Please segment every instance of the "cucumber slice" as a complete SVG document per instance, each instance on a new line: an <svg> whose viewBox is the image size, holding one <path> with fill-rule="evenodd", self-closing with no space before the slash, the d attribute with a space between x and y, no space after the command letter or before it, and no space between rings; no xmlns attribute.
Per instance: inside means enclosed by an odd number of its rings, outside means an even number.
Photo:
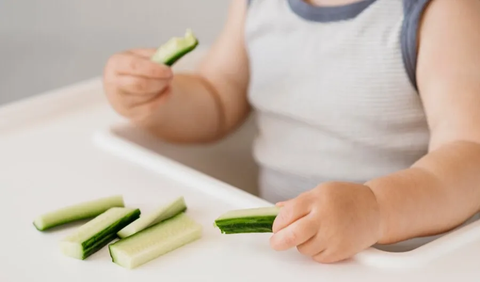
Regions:
<svg viewBox="0 0 480 282"><path fill-rule="evenodd" d="M36 218L33 224L40 231L44 231L57 226L85 219L93 218L103 213L113 207L124 207L124 201L122 196L113 196L99 199L92 201L81 203L44 214Z"/></svg>
<svg viewBox="0 0 480 282"><path fill-rule="evenodd" d="M130 269L140 266L162 255L172 251L182 246L192 242L200 238L202 234L202 226L190 218L185 213L181 213L176 216L142 231L130 237L121 240L113 244L109 245L109 251L113 262L123 267Z"/></svg>
<svg viewBox="0 0 480 282"><path fill-rule="evenodd" d="M196 48L199 43L197 39L191 30L187 30L184 38L173 38L163 45L158 48L156 52L152 57L151 60L156 63L160 64L164 64L168 66L171 66L185 55L192 51Z"/></svg>
<svg viewBox="0 0 480 282"><path fill-rule="evenodd" d="M117 237L116 233L130 223L139 218L140 213L140 209L124 208L112 208L95 218L79 228L60 242L60 247L63 254L70 257L83 260L109 243Z"/></svg>
<svg viewBox="0 0 480 282"><path fill-rule="evenodd" d="M246 209L230 211L217 218L214 225L220 229L223 234L253 233L267 233L272 232L273 223L279 211L279 207L266 207L262 208Z"/></svg>
<svg viewBox="0 0 480 282"><path fill-rule="evenodd" d="M141 217L124 228L116 234L121 238L125 238L156 224L163 221L168 219L182 212L186 211L187 208L183 197L181 197L167 205L161 207L152 213Z"/></svg>

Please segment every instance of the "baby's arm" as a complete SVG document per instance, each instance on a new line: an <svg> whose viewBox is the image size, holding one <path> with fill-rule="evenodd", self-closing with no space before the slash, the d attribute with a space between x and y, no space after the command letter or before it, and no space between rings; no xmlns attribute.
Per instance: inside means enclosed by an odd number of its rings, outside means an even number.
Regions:
<svg viewBox="0 0 480 282"><path fill-rule="evenodd" d="M373 180L366 184L373 190L379 203L380 213L382 217L383 233L380 243L391 243L417 236L428 235L446 231L459 225L467 218L480 211L480 31L480 1L474 0L453 1L449 0L434 0L430 5L424 16L420 34L419 58L417 70L418 83L431 131L430 152L410 169L382 178Z"/></svg>
<svg viewBox="0 0 480 282"><path fill-rule="evenodd" d="M190 74L184 73L173 75L168 67L156 65L148 60L155 50L134 50L112 56L106 68L104 82L107 97L115 110L136 124L147 129L158 137L171 142L189 143L208 142L217 140L231 131L244 121L250 110L246 96L249 76L248 63L244 42L243 30L246 11L246 1L233 0L230 9L227 22L221 34L197 70Z"/></svg>
<svg viewBox="0 0 480 282"><path fill-rule="evenodd" d="M274 223L271 244L274 249L279 251L296 247L299 252L321 263L331 263L346 259L376 243L387 244L415 237L439 233L452 229L480 210L480 31L480 2L476 0L453 1L449 0L434 0L424 15L420 36L418 71L418 83L431 130L430 152L410 168L388 176L372 180L363 185L337 182L323 183L293 199L279 204L282 208Z"/></svg>

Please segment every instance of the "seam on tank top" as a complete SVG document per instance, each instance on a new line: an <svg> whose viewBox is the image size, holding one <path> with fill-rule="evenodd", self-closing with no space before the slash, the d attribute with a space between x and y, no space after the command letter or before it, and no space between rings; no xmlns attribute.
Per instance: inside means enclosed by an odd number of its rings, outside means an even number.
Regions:
<svg viewBox="0 0 480 282"><path fill-rule="evenodd" d="M418 91L418 86L416 78L416 71L418 56L417 50L418 42L418 35L421 19L427 7L431 0L404 0L404 20L401 35L401 46L404 65L409 78L414 88Z"/></svg>
<svg viewBox="0 0 480 282"><path fill-rule="evenodd" d="M299 16L309 21L322 22L324 23L331 22L349 20L355 18L364 11L372 4L378 0L364 0L360 2L339 6L325 7L311 5L303 0L287 0L290 7L293 12Z"/></svg>

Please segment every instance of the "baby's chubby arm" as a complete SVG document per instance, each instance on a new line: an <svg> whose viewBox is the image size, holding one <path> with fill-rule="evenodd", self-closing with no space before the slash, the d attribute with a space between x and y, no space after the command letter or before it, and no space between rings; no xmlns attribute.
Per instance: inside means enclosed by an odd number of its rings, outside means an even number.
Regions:
<svg viewBox="0 0 480 282"><path fill-rule="evenodd" d="M106 95L112 106L117 112L137 125L147 129L152 133L167 141L181 143L199 143L216 141L234 129L246 119L250 110L247 99L247 89L249 77L247 54L244 45L244 35L243 31L246 12L246 1L238 0L232 0L228 19L221 34L203 61L195 72L189 73L174 74L171 69L166 66L155 64L149 60L155 49L130 50L126 52L113 55L106 65L104 75L104 86Z"/></svg>
<svg viewBox="0 0 480 282"><path fill-rule="evenodd" d="M420 32L419 57L417 69L417 77L420 93L423 101L431 132L430 152L410 169L382 178L370 181L367 185L373 190L378 200L383 220L383 235L380 242L391 243L413 237L433 234L450 230L463 222L469 217L480 211L480 30L480 1L474 0L451 1L447 0L434 0L426 11Z"/></svg>
<svg viewBox="0 0 480 282"><path fill-rule="evenodd" d="M424 15L419 38L419 58L417 68L417 80L431 131L430 152L408 169L370 181L362 185L347 183L324 183L292 200L279 204L283 206L274 224L271 244L274 249L283 250L295 247L302 253L322 263L330 263L346 259L376 243L385 244L394 243L411 238L445 232L458 226L480 210L480 31L480 0L453 1L449 0L434 0L429 6Z"/></svg>

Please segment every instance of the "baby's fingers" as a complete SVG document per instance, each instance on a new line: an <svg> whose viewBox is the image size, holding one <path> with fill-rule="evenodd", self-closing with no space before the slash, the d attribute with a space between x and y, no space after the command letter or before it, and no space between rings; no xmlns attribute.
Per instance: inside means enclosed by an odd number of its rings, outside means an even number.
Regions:
<svg viewBox="0 0 480 282"><path fill-rule="evenodd" d="M155 79L150 78L140 77L125 75L118 75L115 82L118 88L122 91L128 93L140 95L155 94L159 94L165 89L166 89L169 83L169 80Z"/></svg>
<svg viewBox="0 0 480 282"><path fill-rule="evenodd" d="M270 240L271 247L275 250L280 251L287 250L294 247L298 246L306 242L310 239L315 236L318 231L318 224L312 215L307 215L288 226L272 236Z"/></svg>
<svg viewBox="0 0 480 282"><path fill-rule="evenodd" d="M320 230L317 234L305 242L297 246L298 251L302 254L306 256L313 257L319 254L326 249L326 241L321 238L321 234Z"/></svg>
<svg viewBox="0 0 480 282"><path fill-rule="evenodd" d="M296 198L283 203L282 207L279 213L274 222L273 227L273 232L276 233L309 213L310 209L308 198L304 195L300 195L300 196Z"/></svg>
<svg viewBox="0 0 480 282"><path fill-rule="evenodd" d="M114 68L116 74L123 75L142 76L147 78L168 79L173 76L171 69L167 66L154 63L149 58L136 55L132 53L120 53L112 57L109 64L113 70Z"/></svg>

